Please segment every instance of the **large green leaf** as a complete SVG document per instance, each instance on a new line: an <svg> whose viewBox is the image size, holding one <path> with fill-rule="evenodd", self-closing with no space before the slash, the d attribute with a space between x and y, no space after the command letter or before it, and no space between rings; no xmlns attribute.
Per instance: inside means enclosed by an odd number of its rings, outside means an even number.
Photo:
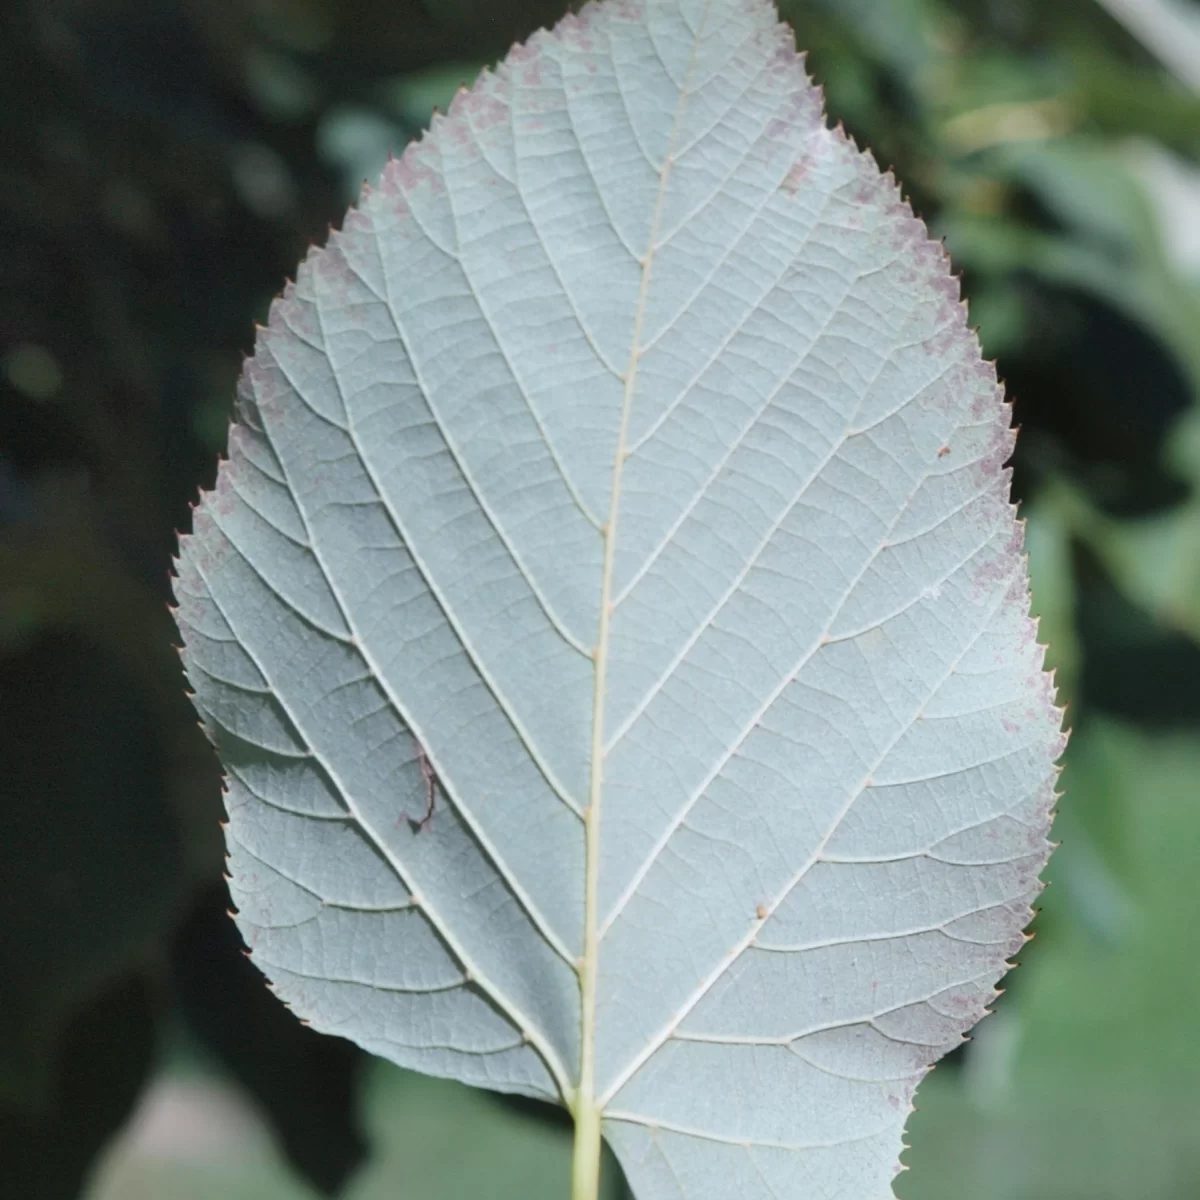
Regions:
<svg viewBox="0 0 1200 1200"><path fill-rule="evenodd" d="M229 774L231 888L254 958L300 1015L402 1064L484 1086L564 1101L577 1117L575 1196L589 1195L601 1120L639 1197L887 1196L917 1080L979 1018L1022 935L1045 856L1060 724L1029 617L1026 574L1003 466L1013 441L993 367L982 362L943 255L874 163L822 120L820 98L766 0L609 0L515 50L395 163L278 301L243 376L229 456L182 546L177 587L188 677Z"/></svg>

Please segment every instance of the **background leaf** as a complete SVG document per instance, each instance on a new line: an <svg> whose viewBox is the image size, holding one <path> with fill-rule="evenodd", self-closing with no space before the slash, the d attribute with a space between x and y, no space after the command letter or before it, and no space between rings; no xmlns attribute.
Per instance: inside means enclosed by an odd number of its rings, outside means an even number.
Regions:
<svg viewBox="0 0 1200 1200"><path fill-rule="evenodd" d="M1176 989L1193 996L1198 985L1196 957L1177 953L1178 943L1190 941L1197 914L1188 883L1200 834L1194 787L1200 762L1189 738L1140 736L1111 723L1097 722L1075 743L1068 784L1107 800L1110 814L1119 816L1120 875L1130 904L1124 929L1100 943L1063 911L1074 900L1065 886L1048 889L1046 917L1064 934L1030 958L1020 1006L1005 1005L980 1028L978 1051L995 1032L1005 1041L994 1072L960 1087L938 1070L922 1089L920 1111L913 1121L912 1171L897 1188L902 1197L977 1197L1113 1195L1126 1188L1157 1200L1186 1194L1195 1170L1197 1103L1191 1084L1197 1067L1195 1040L1188 1031L1186 1009L1174 1004ZM1105 996L1095 1009L1080 1008L1079 996ZM1074 823L1063 833L1065 850L1080 832ZM1122 799L1135 793L1141 802L1122 808Z"/></svg>

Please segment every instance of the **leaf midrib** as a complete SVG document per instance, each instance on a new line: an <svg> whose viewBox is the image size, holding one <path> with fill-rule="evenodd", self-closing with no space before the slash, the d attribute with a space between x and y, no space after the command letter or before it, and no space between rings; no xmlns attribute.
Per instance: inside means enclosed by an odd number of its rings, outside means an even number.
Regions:
<svg viewBox="0 0 1200 1200"><path fill-rule="evenodd" d="M595 672L588 804L585 810L585 845L584 954L580 965L581 991L581 1026L579 1082L573 1107L577 1122L596 1111L595 1082L596 1004L599 969L599 898L600 836L605 750L604 717L612 615L612 591L623 468L626 457L630 415L636 390L643 324L665 198L672 173L675 145L686 108L690 82L713 0L706 0L693 40L665 150L645 252L641 260L641 277L631 331L629 360L624 374L622 403L613 463L608 518L599 530L604 540L597 642L594 652Z"/></svg>

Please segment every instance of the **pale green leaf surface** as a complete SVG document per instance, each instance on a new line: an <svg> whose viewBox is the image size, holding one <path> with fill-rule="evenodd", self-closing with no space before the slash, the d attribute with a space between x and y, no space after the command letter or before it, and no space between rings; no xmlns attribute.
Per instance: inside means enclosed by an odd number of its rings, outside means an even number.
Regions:
<svg viewBox="0 0 1200 1200"><path fill-rule="evenodd" d="M182 547L177 588L189 681L229 773L230 886L255 960L301 1016L410 1068L574 1105L589 1057L605 1128L639 1197L886 1197L918 1078L980 1016L1021 937L1044 858L1060 726L1034 633L1005 470L1013 435L992 366L982 363L943 255L870 159L822 122L820 98L765 0L609 0L515 50L395 163L277 302L243 377L229 454ZM595 1018L591 1039L577 969L592 929ZM418 828L426 791L419 746L439 779L432 824Z"/></svg>

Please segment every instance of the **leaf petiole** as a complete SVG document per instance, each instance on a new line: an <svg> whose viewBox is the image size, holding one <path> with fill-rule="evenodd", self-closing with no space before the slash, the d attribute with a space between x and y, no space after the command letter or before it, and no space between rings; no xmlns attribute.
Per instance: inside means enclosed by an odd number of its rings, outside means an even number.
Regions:
<svg viewBox="0 0 1200 1200"><path fill-rule="evenodd" d="M594 1096L581 1096L575 1114L575 1134L573 1158L571 1200L598 1200L600 1192L601 1128L600 1113L594 1102Z"/></svg>

